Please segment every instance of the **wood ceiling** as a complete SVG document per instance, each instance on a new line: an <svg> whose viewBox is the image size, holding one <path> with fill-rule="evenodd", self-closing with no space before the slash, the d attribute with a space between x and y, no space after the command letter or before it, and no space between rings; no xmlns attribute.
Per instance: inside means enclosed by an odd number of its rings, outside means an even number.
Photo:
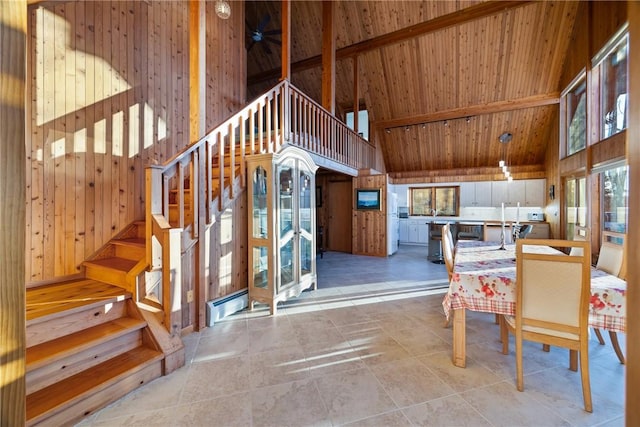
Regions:
<svg viewBox="0 0 640 427"><path fill-rule="evenodd" d="M535 165L542 169L548 142L557 140L560 78L578 7L578 2L556 1L541 2L413 1L337 1L335 11L336 55L336 103L338 116L352 108L354 96L354 57L358 62L358 81L361 104L368 110L371 123L370 138L381 146L387 172L400 176L438 170L458 170L477 171L497 168L498 161L504 156L510 166L529 170ZM322 34L322 4L318 1L292 1L291 40L292 83L317 100L321 101L321 68L317 59L321 52ZM259 42L248 51L248 95L257 96L276 83L280 74L280 46L270 43L268 52ZM264 31L280 28L280 2L246 2L246 22L255 27L268 13L271 18ZM513 140L507 144L500 144L497 137L504 132L513 133ZM251 39L247 33L247 46Z"/></svg>

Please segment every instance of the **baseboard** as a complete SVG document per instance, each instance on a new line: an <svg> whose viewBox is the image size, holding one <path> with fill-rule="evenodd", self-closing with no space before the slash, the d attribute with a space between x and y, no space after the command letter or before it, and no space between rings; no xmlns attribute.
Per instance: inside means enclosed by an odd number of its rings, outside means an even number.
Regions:
<svg viewBox="0 0 640 427"><path fill-rule="evenodd" d="M238 291L224 297L213 300L206 303L207 307L207 326L211 327L218 321L229 315L235 313L248 307L248 289L244 289L239 291Z"/></svg>

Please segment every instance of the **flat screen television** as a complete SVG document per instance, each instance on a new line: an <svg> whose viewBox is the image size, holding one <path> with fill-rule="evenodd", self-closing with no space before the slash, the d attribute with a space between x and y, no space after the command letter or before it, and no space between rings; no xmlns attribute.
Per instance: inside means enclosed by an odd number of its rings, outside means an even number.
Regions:
<svg viewBox="0 0 640 427"><path fill-rule="evenodd" d="M381 210L381 189L356 189L356 210Z"/></svg>

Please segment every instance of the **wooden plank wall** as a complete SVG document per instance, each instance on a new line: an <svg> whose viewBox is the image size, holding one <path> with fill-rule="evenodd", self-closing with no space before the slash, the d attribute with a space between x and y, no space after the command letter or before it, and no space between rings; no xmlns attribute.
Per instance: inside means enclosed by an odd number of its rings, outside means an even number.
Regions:
<svg viewBox="0 0 640 427"><path fill-rule="evenodd" d="M374 175L357 177L353 179L353 187L354 193L357 188L382 189L382 207L380 211L360 211L353 208L352 233L352 253L354 254L387 257L386 233L387 174L381 175Z"/></svg>
<svg viewBox="0 0 640 427"><path fill-rule="evenodd" d="M28 125L25 121L25 104L26 60L25 56L27 41L26 0L4 3L0 8L0 53L2 66L0 70L0 207L0 291L0 421L1 426L20 426L25 424L26 409L25 404L26 341L25 330L25 294L23 270L25 263L25 188L26 167L24 145L26 129Z"/></svg>
<svg viewBox="0 0 640 427"><path fill-rule="evenodd" d="M218 220L206 231L208 242L209 251L206 258L207 266L208 300L216 299L246 288L248 281L247 273L248 269L247 237L247 208L246 191L243 191L222 214Z"/></svg>
<svg viewBox="0 0 640 427"><path fill-rule="evenodd" d="M30 129L27 139L27 251L26 281L33 284L52 281L79 273L82 262L133 221L144 217L144 167L152 163L162 163L189 144L189 110L188 1L162 1L108 0L102 1L38 3L29 7L28 22L28 58L27 116ZM207 45L207 78L218 83L208 86L207 123L208 129L244 104L245 60L243 41L243 3L235 3L231 19L224 21L215 16L212 2L207 2L207 25L212 28L214 42Z"/></svg>

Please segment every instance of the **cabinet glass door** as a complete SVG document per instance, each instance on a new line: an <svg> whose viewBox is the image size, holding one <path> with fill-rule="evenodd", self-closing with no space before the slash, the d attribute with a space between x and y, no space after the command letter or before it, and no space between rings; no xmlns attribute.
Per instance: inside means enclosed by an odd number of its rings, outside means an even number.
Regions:
<svg viewBox="0 0 640 427"><path fill-rule="evenodd" d="M292 159L291 161L287 161L280 165L278 169L277 216L279 239L280 244L278 253L280 270L278 285L279 289L295 283L295 243L296 227L293 214L296 208L294 196L296 193L294 175L294 168L295 164Z"/></svg>
<svg viewBox="0 0 640 427"><path fill-rule="evenodd" d="M299 251L300 275L303 276L312 272L312 267L313 255L312 251L313 245L313 210L315 206L312 202L312 197L311 188L312 178L308 171L301 170L299 173L299 216L298 220L299 226Z"/></svg>

